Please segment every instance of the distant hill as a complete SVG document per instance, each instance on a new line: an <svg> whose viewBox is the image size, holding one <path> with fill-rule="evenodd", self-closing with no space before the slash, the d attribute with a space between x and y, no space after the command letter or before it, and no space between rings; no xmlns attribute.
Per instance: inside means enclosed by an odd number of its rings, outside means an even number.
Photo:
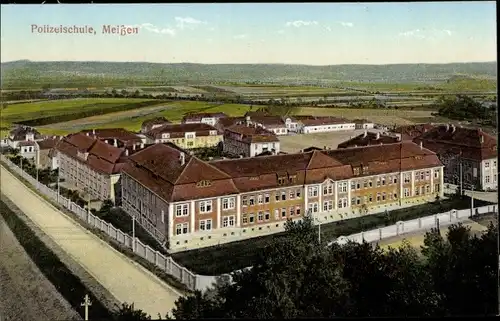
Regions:
<svg viewBox="0 0 500 321"><path fill-rule="evenodd" d="M274 64L204 64L182 63L175 64L134 62L70 62L66 61L50 62L34 62L26 60L20 60L1 64L1 80L2 88L24 86L31 84L37 84L41 85L55 82L62 84L79 80L83 83L92 82L108 82L113 79L131 82L138 82L142 85L186 83L236 82L263 83L325 83L351 81L358 82L423 82L428 83L445 81L453 77L478 77L492 79L497 79L497 62L471 63L431 64L358 65L340 65L318 66Z"/></svg>

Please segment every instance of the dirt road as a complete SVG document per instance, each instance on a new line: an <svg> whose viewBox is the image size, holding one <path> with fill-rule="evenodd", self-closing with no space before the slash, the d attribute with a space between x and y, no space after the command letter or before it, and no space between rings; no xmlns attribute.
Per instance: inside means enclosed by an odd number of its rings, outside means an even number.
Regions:
<svg viewBox="0 0 500 321"><path fill-rule="evenodd" d="M31 259L20 244L1 216L0 217L0 320L5 321L10 321L65 320L81 320L80 316L73 310L68 302L63 298L52 284L46 278Z"/></svg>
<svg viewBox="0 0 500 321"><path fill-rule="evenodd" d="M144 310L155 319L160 312L163 316L174 307L174 303L180 295L178 291L169 286L144 268L117 251L81 226L71 218L67 216L48 203L33 192L3 167L0 167L2 193L8 198L47 235L90 274L120 302L134 303L136 308Z"/></svg>

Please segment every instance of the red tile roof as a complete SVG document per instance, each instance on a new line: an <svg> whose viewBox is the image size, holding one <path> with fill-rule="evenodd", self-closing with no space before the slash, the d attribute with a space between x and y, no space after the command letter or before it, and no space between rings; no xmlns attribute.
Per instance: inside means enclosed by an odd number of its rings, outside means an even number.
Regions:
<svg viewBox="0 0 500 321"><path fill-rule="evenodd" d="M437 126L414 139L414 143L421 143L426 147L440 155L453 154L459 155L461 153L463 158L480 161L481 160L496 158L498 154L497 147L497 141L495 137L479 129L475 129L465 128L448 125Z"/></svg>
<svg viewBox="0 0 500 321"><path fill-rule="evenodd" d="M57 143L54 149L85 164L94 170L106 174L115 174L119 173L122 166L126 159L125 152L125 148L118 148L108 144L96 138L80 133L76 133L67 136ZM89 153L86 161L78 156L78 152L83 153Z"/></svg>
<svg viewBox="0 0 500 321"><path fill-rule="evenodd" d="M436 154L411 142L338 150L316 151L305 153L269 156L204 162L193 156L185 155L185 165L180 162L180 152L162 144L156 144L130 157L130 163L125 166L123 171L169 202L191 200L252 191L278 188L282 186L292 186L321 183L327 179L342 180L357 176L363 176L442 166ZM209 187L196 186L199 181L210 181ZM365 170L358 174L353 171L357 167L361 167ZM282 177L287 180L280 186L277 180Z"/></svg>
<svg viewBox="0 0 500 321"><path fill-rule="evenodd" d="M58 142L63 138L60 136L53 136L55 137L48 138L38 142L38 144L40 148L40 150L44 150L54 148L57 142Z"/></svg>
<svg viewBox="0 0 500 321"><path fill-rule="evenodd" d="M203 123L191 123L187 124L169 124L153 129L145 134L147 136L151 138L156 139L161 138L162 134L166 133L170 133L170 138L184 138L186 133L191 132L195 132L197 136L209 136L211 131L217 131L216 127Z"/></svg>
<svg viewBox="0 0 500 321"><path fill-rule="evenodd" d="M35 146L36 144L36 142L34 141L21 141L17 144L20 146Z"/></svg>
<svg viewBox="0 0 500 321"><path fill-rule="evenodd" d="M120 146L121 145L129 146L134 144L138 144L142 143L142 138L136 134L122 128L104 128L106 129L101 129L85 130L80 132L80 133L94 137L95 137L101 140L108 141L116 139L121 142Z"/></svg>
<svg viewBox="0 0 500 321"><path fill-rule="evenodd" d="M239 136L239 140L246 143L271 142L279 142L278 137L274 133L259 126L234 125L224 130L224 138L228 139L232 136Z"/></svg>
<svg viewBox="0 0 500 321"><path fill-rule="evenodd" d="M397 134L400 134L403 141L407 140L411 140L434 128L435 126L431 124L416 124L414 125L409 125L401 126L394 128L393 132Z"/></svg>
<svg viewBox="0 0 500 321"><path fill-rule="evenodd" d="M375 145L386 144L390 144L399 142L399 137L392 135L383 134L383 133L366 132L348 140L339 144L337 148L344 148Z"/></svg>
<svg viewBox="0 0 500 321"><path fill-rule="evenodd" d="M279 128L286 127L285 122L280 116L259 115L255 115L257 116L250 116L250 122L262 125L267 128Z"/></svg>

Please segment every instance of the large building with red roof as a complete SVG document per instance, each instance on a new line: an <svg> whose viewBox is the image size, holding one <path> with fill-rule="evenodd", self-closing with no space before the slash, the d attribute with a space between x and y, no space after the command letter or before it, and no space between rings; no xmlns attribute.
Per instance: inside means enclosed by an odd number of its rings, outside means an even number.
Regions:
<svg viewBox="0 0 500 321"><path fill-rule="evenodd" d="M166 144L155 144L130 156L127 164L123 166L121 180L123 209L137 218L146 229L158 239L166 242L172 251L178 251L214 245L283 231L285 222L289 219L300 219L309 213L317 219L325 223L429 202L443 196L443 166L435 153L412 142L390 144L335 150L316 150L306 153L267 156L206 162Z"/></svg>

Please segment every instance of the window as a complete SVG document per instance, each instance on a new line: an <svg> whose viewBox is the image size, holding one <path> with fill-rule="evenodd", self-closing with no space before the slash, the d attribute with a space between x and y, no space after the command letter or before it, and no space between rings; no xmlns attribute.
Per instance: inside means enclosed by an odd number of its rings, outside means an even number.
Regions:
<svg viewBox="0 0 500 321"><path fill-rule="evenodd" d="M493 161L492 167L495 168L497 167L497 161Z"/></svg>
<svg viewBox="0 0 500 321"><path fill-rule="evenodd" d="M420 189L418 186L415 190L415 196L419 196L420 194Z"/></svg>
<svg viewBox="0 0 500 321"><path fill-rule="evenodd" d="M222 209L225 210L234 209L235 207L235 198L233 197L229 197L231 198L223 198L222 205Z"/></svg>
<svg viewBox="0 0 500 321"><path fill-rule="evenodd" d="M258 214L258 219L257 217L258 222L262 222L263 221L263 217L264 215L263 211L259 211Z"/></svg>
<svg viewBox="0 0 500 321"><path fill-rule="evenodd" d="M394 199L397 199L398 198L398 194L396 193L393 194Z"/></svg>
<svg viewBox="0 0 500 321"><path fill-rule="evenodd" d="M386 178L384 177L382 177L381 180L383 186L386 185Z"/></svg>
<svg viewBox="0 0 500 321"><path fill-rule="evenodd" d="M340 198L338 201L338 208L346 208L348 204L347 205L348 201L347 198Z"/></svg>
<svg viewBox="0 0 500 321"><path fill-rule="evenodd" d="M490 165L489 161L486 161L485 164L485 168L489 168L490 166Z"/></svg>
<svg viewBox="0 0 500 321"><path fill-rule="evenodd" d="M271 212L267 211L265 213L265 221L269 221L270 219L270 213Z"/></svg>
<svg viewBox="0 0 500 321"><path fill-rule="evenodd" d="M334 190L333 185L334 184L329 183L323 187L323 195L332 195Z"/></svg>
<svg viewBox="0 0 500 321"><path fill-rule="evenodd" d="M188 204L182 204L180 205L176 205L176 215L177 217L186 216L188 215Z"/></svg>
<svg viewBox="0 0 500 321"><path fill-rule="evenodd" d="M289 208L289 214L290 216L294 216L295 212L295 208L293 206Z"/></svg>
<svg viewBox="0 0 500 321"><path fill-rule="evenodd" d="M356 183L355 182L351 182L351 190L355 190L356 188Z"/></svg>
<svg viewBox="0 0 500 321"><path fill-rule="evenodd" d="M317 202L313 203L308 204L308 210L313 213L315 213L319 212L319 207Z"/></svg>
<svg viewBox="0 0 500 321"><path fill-rule="evenodd" d="M386 194L384 191L382 194L382 200L385 201L386 199Z"/></svg>
<svg viewBox="0 0 500 321"><path fill-rule="evenodd" d="M263 195L259 194L257 198L258 200L258 204L263 204Z"/></svg>
<svg viewBox="0 0 500 321"><path fill-rule="evenodd" d="M250 197L249 198L249 206L253 206L255 204L254 197L252 196Z"/></svg>
<svg viewBox="0 0 500 321"><path fill-rule="evenodd" d="M373 197L372 194L369 194L368 199L369 202L372 202L373 201Z"/></svg>
<svg viewBox="0 0 500 321"><path fill-rule="evenodd" d="M311 186L313 187L308 187L308 196L311 197L317 197L318 195L318 187L316 186Z"/></svg>
<svg viewBox="0 0 500 321"><path fill-rule="evenodd" d="M188 141L190 142L187 142L187 146L192 147L190 146L194 146L194 143L192 141Z"/></svg>
<svg viewBox="0 0 500 321"><path fill-rule="evenodd" d="M244 224L248 224L248 216L245 212L242 217L242 223Z"/></svg>
<svg viewBox="0 0 500 321"><path fill-rule="evenodd" d="M280 201L280 195L278 191L276 191L275 194L275 201L278 202Z"/></svg>
<svg viewBox="0 0 500 321"><path fill-rule="evenodd" d="M275 209L274 212L274 216L275 220L279 220L280 216L279 218L279 209Z"/></svg>
<svg viewBox="0 0 500 321"><path fill-rule="evenodd" d="M381 197L381 195L382 194L378 193L376 195L376 201L379 202Z"/></svg>
<svg viewBox="0 0 500 321"><path fill-rule="evenodd" d="M440 190L440 184L435 184L434 186L434 190L435 192L439 192Z"/></svg>
<svg viewBox="0 0 500 321"><path fill-rule="evenodd" d="M373 185L372 181L370 179L368 182L368 186L371 188Z"/></svg>
<svg viewBox="0 0 500 321"><path fill-rule="evenodd" d="M404 175L404 183L410 183L411 179L410 176L411 175L407 173L405 174Z"/></svg>
<svg viewBox="0 0 500 321"><path fill-rule="evenodd" d="M376 185L378 188L381 184L380 178L377 178L376 181Z"/></svg>
<svg viewBox="0 0 500 321"><path fill-rule="evenodd" d="M348 184L347 182L342 182L339 184L340 192L345 193L347 192Z"/></svg>
<svg viewBox="0 0 500 321"><path fill-rule="evenodd" d="M298 189L296 191L296 197L299 198L301 197L301 191L302 190Z"/></svg>
<svg viewBox="0 0 500 321"><path fill-rule="evenodd" d="M281 193L281 200L285 201L286 199L286 193L287 192L283 191Z"/></svg>
<svg viewBox="0 0 500 321"><path fill-rule="evenodd" d="M208 219L204 220L200 220L199 225L200 230L204 231L208 231L212 229L212 219Z"/></svg>
<svg viewBox="0 0 500 321"><path fill-rule="evenodd" d="M223 227L234 226L235 224L235 217L233 216L224 216L223 219Z"/></svg>
<svg viewBox="0 0 500 321"><path fill-rule="evenodd" d="M486 183L490 183L490 175L486 175L485 177L485 181Z"/></svg>
<svg viewBox="0 0 500 321"><path fill-rule="evenodd" d="M254 223L255 219L254 218L254 214L252 213L250 214L249 215L249 223Z"/></svg>
<svg viewBox="0 0 500 321"><path fill-rule="evenodd" d="M410 195L410 189L408 188L404 188L404 195L405 197L409 197Z"/></svg>
<svg viewBox="0 0 500 321"><path fill-rule="evenodd" d="M425 175L424 171L421 171L420 174L420 180L424 180L424 175Z"/></svg>
<svg viewBox="0 0 500 321"><path fill-rule="evenodd" d="M430 171L426 171L425 174L425 180L429 180L430 178Z"/></svg>
<svg viewBox="0 0 500 321"><path fill-rule="evenodd" d="M394 176L393 179L393 184L395 184L399 181L398 180L397 176Z"/></svg>
<svg viewBox="0 0 500 321"><path fill-rule="evenodd" d="M186 139L193 139L194 138L194 134L186 134Z"/></svg>
<svg viewBox="0 0 500 321"><path fill-rule="evenodd" d="M325 201L323 204L323 211L329 211L333 210L333 201L329 200L331 201Z"/></svg>
<svg viewBox="0 0 500 321"><path fill-rule="evenodd" d="M439 170L435 169L434 172L434 178L438 178L439 176Z"/></svg>
<svg viewBox="0 0 500 321"><path fill-rule="evenodd" d="M301 213L301 207L300 206L296 206L296 215L300 215Z"/></svg>
<svg viewBox="0 0 500 321"><path fill-rule="evenodd" d="M285 218L286 216L286 208L282 208L281 210L281 214L282 218Z"/></svg>
<svg viewBox="0 0 500 321"><path fill-rule="evenodd" d="M208 200L210 201L202 201L199 203L199 207L200 213L208 213L212 212L212 200Z"/></svg>
<svg viewBox="0 0 500 321"><path fill-rule="evenodd" d="M294 199L295 197L295 191L294 190L290 190L289 193L289 199Z"/></svg>
<svg viewBox="0 0 500 321"><path fill-rule="evenodd" d="M180 224L176 224L176 235L187 234L188 232L188 223L184 223Z"/></svg>
<svg viewBox="0 0 500 321"><path fill-rule="evenodd" d="M360 197L356 197L356 203L354 204L360 205L361 203L361 198Z"/></svg>
<svg viewBox="0 0 500 321"><path fill-rule="evenodd" d="M270 202L270 194L265 194L264 200L264 204L265 202L266 204Z"/></svg>
<svg viewBox="0 0 500 321"><path fill-rule="evenodd" d="M425 188L427 194L431 193L430 185L426 185Z"/></svg>
<svg viewBox="0 0 500 321"><path fill-rule="evenodd" d="M243 206L247 206L248 203L247 196L243 196L242 199L242 204Z"/></svg>

